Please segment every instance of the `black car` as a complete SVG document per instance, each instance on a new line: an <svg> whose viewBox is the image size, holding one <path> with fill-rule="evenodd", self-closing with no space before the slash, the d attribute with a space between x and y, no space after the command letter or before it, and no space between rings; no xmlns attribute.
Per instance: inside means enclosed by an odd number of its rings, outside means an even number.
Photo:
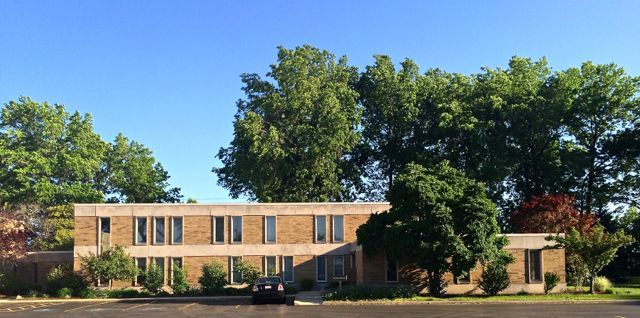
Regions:
<svg viewBox="0 0 640 318"><path fill-rule="evenodd" d="M274 276L272 277L262 277L257 279L254 284L252 288L252 303L256 304L262 301L276 301L282 303L286 303L286 298L284 282L282 281L280 277Z"/></svg>

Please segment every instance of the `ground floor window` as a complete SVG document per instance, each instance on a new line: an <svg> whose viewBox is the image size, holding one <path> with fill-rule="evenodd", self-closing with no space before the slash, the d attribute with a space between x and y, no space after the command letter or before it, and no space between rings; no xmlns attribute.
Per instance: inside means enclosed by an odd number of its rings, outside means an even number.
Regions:
<svg viewBox="0 0 640 318"><path fill-rule="evenodd" d="M276 256L266 256L265 259L265 276L276 276L277 272L276 265Z"/></svg>
<svg viewBox="0 0 640 318"><path fill-rule="evenodd" d="M241 273L238 268L239 263L242 261L242 257L238 256L234 256L230 258L231 278L231 283L234 284L241 284L242 282L242 277Z"/></svg>
<svg viewBox="0 0 640 318"><path fill-rule="evenodd" d="M144 257L140 258L135 258L135 260L136 266L138 270L138 274L136 276L135 280L134 285L138 286L142 284L143 282L143 277L144 277L143 273L145 273L147 269L147 259Z"/></svg>
<svg viewBox="0 0 640 318"><path fill-rule="evenodd" d="M183 261L182 257L172 257L171 259L170 278L170 284L173 285L174 273L174 267L181 268L183 268Z"/></svg>
<svg viewBox="0 0 640 318"><path fill-rule="evenodd" d="M386 282L395 283L393 282L398 282L398 261L394 259L390 258L386 258L386 273L385 278L386 276Z"/></svg>
<svg viewBox="0 0 640 318"><path fill-rule="evenodd" d="M527 250L528 254L528 261L526 262L528 266L528 277L529 283L538 283L542 282L542 250L536 250L530 249L532 250Z"/></svg>
<svg viewBox="0 0 640 318"><path fill-rule="evenodd" d="M333 277L344 277L345 273L344 262L344 256L340 255L341 256L333 256Z"/></svg>
<svg viewBox="0 0 640 318"><path fill-rule="evenodd" d="M316 259L316 280L319 282L326 282L327 280L327 263L326 256L317 256Z"/></svg>
<svg viewBox="0 0 640 318"><path fill-rule="evenodd" d="M288 282L293 282L294 280L294 269L293 256L283 256L282 259L282 271L283 281Z"/></svg>
<svg viewBox="0 0 640 318"><path fill-rule="evenodd" d="M164 283L165 277L165 262L164 257L157 257L155 258L154 259L154 263L162 273L162 280Z"/></svg>

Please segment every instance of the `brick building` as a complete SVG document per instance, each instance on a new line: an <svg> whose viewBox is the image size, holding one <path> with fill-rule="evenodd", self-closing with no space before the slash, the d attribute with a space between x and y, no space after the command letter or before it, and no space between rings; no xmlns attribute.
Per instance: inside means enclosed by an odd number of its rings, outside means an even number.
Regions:
<svg viewBox="0 0 640 318"><path fill-rule="evenodd" d="M371 260L363 255L361 247L356 244L356 229L368 220L369 214L387 210L391 207L386 203L284 203L252 204L75 204L75 241L73 263L76 270L80 268L79 256L90 252L97 253L106 248L117 245L124 246L139 268L144 270L151 261L163 268L166 286L171 284L171 264L176 263L187 268L189 282L196 285L203 265L214 260L220 262L228 273L228 281L235 285L240 279L238 273L232 270L239 260L253 265L270 275L279 275L288 283L297 284L304 279L310 279L321 285L344 279L356 284L405 284L424 283L424 275L409 264L388 260L383 255ZM511 242L505 249L515 256L516 262L509 266L512 284L506 292L543 292L543 274L549 271L558 273L562 279L557 289L565 289L565 263L564 250L542 250L549 243L544 240L545 234L506 234ZM467 277L454 278L449 275L445 278L449 281L448 293L468 293L481 292L475 287L482 270L478 267ZM136 286L135 282L114 282L114 287Z"/></svg>

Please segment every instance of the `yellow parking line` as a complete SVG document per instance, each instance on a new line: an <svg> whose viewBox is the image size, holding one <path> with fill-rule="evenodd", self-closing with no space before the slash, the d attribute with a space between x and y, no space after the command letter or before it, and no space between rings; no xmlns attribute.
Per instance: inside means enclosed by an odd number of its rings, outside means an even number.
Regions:
<svg viewBox="0 0 640 318"><path fill-rule="evenodd" d="M137 305L124 309L124 311L128 311L136 308L142 307L148 305L152 303L155 303L155 301L153 301L151 302Z"/></svg>
<svg viewBox="0 0 640 318"><path fill-rule="evenodd" d="M177 309L182 310L197 304L199 302L195 302L181 307L179 308Z"/></svg>
<svg viewBox="0 0 640 318"><path fill-rule="evenodd" d="M106 303L108 302L102 302L100 303L96 303L83 306L72 308L64 311L64 312L68 312L72 311L89 307L94 306L101 305Z"/></svg>

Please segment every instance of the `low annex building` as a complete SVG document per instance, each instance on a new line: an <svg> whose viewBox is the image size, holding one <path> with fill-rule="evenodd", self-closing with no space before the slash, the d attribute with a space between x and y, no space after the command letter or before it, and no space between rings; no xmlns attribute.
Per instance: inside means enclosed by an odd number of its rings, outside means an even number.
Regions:
<svg viewBox="0 0 640 318"><path fill-rule="evenodd" d="M225 266L230 284L240 283L239 274L232 269L241 260L262 270L265 275L279 275L288 283L297 284L304 279L310 279L320 285L344 279L350 283L367 285L424 283L424 275L409 264L380 256L372 259L365 256L356 242L356 229L368 219L370 214L388 210L391 206L387 203L244 203L240 204L75 204L74 269L80 270L80 256L91 252L96 253L115 245L124 246L142 271L151 261L163 268L166 286L171 286L171 264L186 265L189 283L196 284L204 264L216 260ZM548 234L506 234L510 242L506 248L517 260L509 266L511 286L505 293L522 292L538 293L543 291L543 277L545 272L556 272L561 278L558 290L566 288L564 249L542 249L550 243L544 239ZM451 274L445 277L449 283L447 292L452 294L481 292L476 286L482 270L478 267L467 277L453 278ZM137 281L129 282L114 282L114 287L136 286Z"/></svg>

